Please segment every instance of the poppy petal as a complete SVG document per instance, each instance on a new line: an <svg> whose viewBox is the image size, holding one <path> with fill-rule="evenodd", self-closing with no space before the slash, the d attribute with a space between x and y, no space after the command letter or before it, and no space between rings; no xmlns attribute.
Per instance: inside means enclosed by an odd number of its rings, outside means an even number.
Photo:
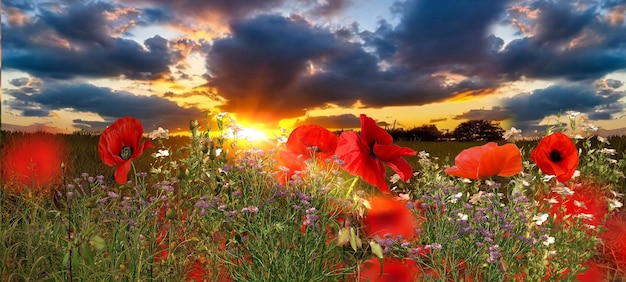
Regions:
<svg viewBox="0 0 626 282"><path fill-rule="evenodd" d="M301 154L308 158L311 154L310 149L312 146L317 147L317 154L320 159L323 160L332 156L335 152L338 140L338 136L334 133L318 125L303 125L293 130L290 135L285 145L288 150L298 154Z"/></svg>
<svg viewBox="0 0 626 282"><path fill-rule="evenodd" d="M143 154L144 149L150 148L154 148L150 141L148 140L147 140L142 143L140 141L137 146L136 149L131 156L131 158L135 158L138 157Z"/></svg>
<svg viewBox="0 0 626 282"><path fill-rule="evenodd" d="M363 144L359 135L356 132L350 131L349 132L345 132L340 135L336 152L338 158L344 163L342 167L347 172L360 177L365 181L376 186L384 193L390 193L388 186L385 179L385 174L386 170L382 162L372 157L366 145Z"/></svg>
<svg viewBox="0 0 626 282"><path fill-rule="evenodd" d="M517 146L509 143L502 146L498 146L487 151L482 155L477 173L479 179L489 178L495 175L504 176L512 176L522 171L522 162L521 153Z"/></svg>
<svg viewBox="0 0 626 282"><path fill-rule="evenodd" d="M116 164L118 164L125 161L121 159L120 155L122 151L122 149L124 145L123 141L120 136L117 127L113 127L111 131L107 134L106 135L107 150L110 155L116 160Z"/></svg>
<svg viewBox="0 0 626 282"><path fill-rule="evenodd" d="M411 165L405 159L401 158L396 158L396 159L388 161L387 163L401 178L405 182L409 180L413 173Z"/></svg>
<svg viewBox="0 0 626 282"><path fill-rule="evenodd" d="M363 220L366 234L370 237L379 236L382 238L387 232L393 236L402 235L405 240L412 240L416 235L415 229L419 227L419 223L418 218L415 213L407 208L407 201L399 201L387 196L379 196L368 199L371 206Z"/></svg>
<svg viewBox="0 0 626 282"><path fill-rule="evenodd" d="M503 176L512 176L522 171L522 165L521 152L517 146L513 144L506 144L502 146L498 146L495 142L490 142L484 145L472 147L464 150L455 158L455 166L445 169L444 172L450 175L477 180L488 178L496 175Z"/></svg>
<svg viewBox="0 0 626 282"><path fill-rule="evenodd" d="M472 179L479 180L478 171L481 161L481 159L485 152L497 147L497 144L494 142L490 142L486 144L481 146L476 146L466 149L462 150L455 158L455 166L445 169L444 172L450 175Z"/></svg>
<svg viewBox="0 0 626 282"><path fill-rule="evenodd" d="M453 166L445 169L444 172L449 175L458 177L471 179L475 180L479 180L477 173L474 169L470 170L456 166Z"/></svg>
<svg viewBox="0 0 626 282"><path fill-rule="evenodd" d="M388 145L373 144L373 151L374 155L382 161L385 162L401 157L408 156L414 156L418 153L411 148L403 147L394 144Z"/></svg>
<svg viewBox="0 0 626 282"><path fill-rule="evenodd" d="M473 168L477 168L480 163L480 159L484 153L498 146L495 142L490 142L484 145L472 147L464 150L459 153L455 159L455 165L460 167Z"/></svg>
<svg viewBox="0 0 626 282"><path fill-rule="evenodd" d="M363 162L357 174L365 181L375 186L382 192L386 194L390 194L390 190L386 178L386 169L383 163L377 160L372 158L367 154L367 158L363 160Z"/></svg>
<svg viewBox="0 0 626 282"><path fill-rule="evenodd" d="M389 145L393 143L393 139L391 135L385 130L376 124L376 123L372 118L368 117L364 114L360 114L361 127L361 131L360 135L364 142L369 145L376 143L382 145Z"/></svg>
<svg viewBox="0 0 626 282"><path fill-rule="evenodd" d="M118 184L123 184L127 181L127 177L131 167L131 163L130 161L126 161L118 166L116 169L115 174L115 178Z"/></svg>
<svg viewBox="0 0 626 282"><path fill-rule="evenodd" d="M558 181L563 182L568 181L573 175L578 165L578 151L575 144L573 142L567 135L559 132L555 132L542 138L538 144L531 152L530 157L544 174L555 175Z"/></svg>
<svg viewBox="0 0 626 282"><path fill-rule="evenodd" d="M408 162L401 157L408 156L414 156L418 153L414 150L406 147L402 147L394 144L388 145L384 145L374 144L373 149L374 155L382 161L386 163L401 177L403 181L407 181L411 177L412 173L412 168Z"/></svg>
<svg viewBox="0 0 626 282"><path fill-rule="evenodd" d="M103 163L109 166L113 166L114 165L118 162L114 159L112 154L110 153L108 140L108 136L107 134L106 136L104 132L103 133L100 137L98 145L98 152L100 156Z"/></svg>
<svg viewBox="0 0 626 282"><path fill-rule="evenodd" d="M386 258L381 261L375 257L372 258L362 263L360 277L359 281L395 282L411 282L416 281L419 277L420 272L416 263L410 259Z"/></svg>

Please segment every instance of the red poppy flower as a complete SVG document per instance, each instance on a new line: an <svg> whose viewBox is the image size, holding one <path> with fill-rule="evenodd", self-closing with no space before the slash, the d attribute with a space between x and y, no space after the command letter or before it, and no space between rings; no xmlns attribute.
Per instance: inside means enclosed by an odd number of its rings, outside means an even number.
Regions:
<svg viewBox="0 0 626 282"><path fill-rule="evenodd" d="M606 271L597 263L592 261L589 261L582 264L588 267L587 268L586 270L576 275L576 280L580 282L590 282L605 281L606 273Z"/></svg>
<svg viewBox="0 0 626 282"><path fill-rule="evenodd" d="M16 192L21 193L24 186L37 189L41 188L45 185L53 185L55 180L60 180L62 171L61 166L65 152L65 147L62 141L55 135L43 133L37 133L23 135L10 143L7 142L7 147L2 153L2 163L0 167L2 171L2 179L5 181L12 180L20 184L15 186Z"/></svg>
<svg viewBox="0 0 626 282"><path fill-rule="evenodd" d="M306 169L306 165L305 161L314 156L318 163L323 163L334 155L338 140L338 136L334 133L318 125L303 125L293 130L290 135L285 145L285 150L279 152L279 160L281 164L289 169L289 173L279 175L280 181L291 177L295 171L302 171Z"/></svg>
<svg viewBox="0 0 626 282"><path fill-rule="evenodd" d="M381 237L388 233L392 234L393 236L402 235L404 239L411 240L416 236L415 229L418 228L420 223L416 214L407 208L407 201L398 200L385 196L379 196L368 200L371 206L363 220L366 234L371 237L377 235Z"/></svg>
<svg viewBox="0 0 626 282"><path fill-rule="evenodd" d="M555 175L558 181L563 182L571 179L578 165L578 151L572 140L564 134L559 132L555 132L542 138L538 145L532 150L530 157L537 165L544 174Z"/></svg>
<svg viewBox="0 0 626 282"><path fill-rule="evenodd" d="M606 272L601 265L593 261L587 261L580 264L587 267L587 270L577 273L575 281L584 282L590 282L605 281L606 276ZM557 277L552 277L552 270L549 266L543 280L550 281L559 281L566 280L567 276L571 270L565 269L560 275L560 279ZM520 274L520 278L526 278L522 277Z"/></svg>
<svg viewBox="0 0 626 282"><path fill-rule="evenodd" d="M101 135L99 140L98 149L99 154L104 164L111 166L118 165L115 172L115 176L117 183L122 184L126 182L128 172L130 171L132 159L140 156L143 152L144 148L154 148L149 140L142 143L143 126L139 121L131 117L122 117L104 130Z"/></svg>
<svg viewBox="0 0 626 282"><path fill-rule="evenodd" d="M383 259L382 266L382 272L380 261L375 256L361 264L361 272L359 281L393 282L414 282L419 278L420 270L414 261L410 259L387 258Z"/></svg>
<svg viewBox="0 0 626 282"><path fill-rule="evenodd" d="M588 184L584 185L580 183L571 185L569 188L574 192L570 195L563 196L555 192L551 192L549 198L559 202L551 205L550 210L551 214L555 216L557 221L561 221L565 218L575 218L580 217L584 223L593 226L597 226L601 225L605 216L608 212L608 204L605 193L601 190L602 188L596 185Z"/></svg>
<svg viewBox="0 0 626 282"><path fill-rule="evenodd" d="M352 131L342 133L339 138L336 153L339 159L344 162L343 169L352 174L360 177L367 182L377 187L383 193L389 194L390 192L386 179L386 169L384 164L386 163L400 176L403 181L407 181L411 177L412 169L410 165L403 157L408 156L414 156L418 153L415 150L393 144L393 137L383 129L377 125L373 119L361 113L360 117L361 123L361 130L360 135Z"/></svg>
<svg viewBox="0 0 626 282"><path fill-rule="evenodd" d="M513 144L507 144L500 146L493 142L484 145L472 147L464 150L455 158L455 166L445 169L445 173L455 176L478 180L488 178L495 175L504 176L512 176L522 171L522 160L519 148Z"/></svg>
<svg viewBox="0 0 626 282"><path fill-rule="evenodd" d="M599 236L604 244L600 251L613 261L619 270L624 271L626 270L626 212L621 211L610 216L605 225L605 229Z"/></svg>
<svg viewBox="0 0 626 282"><path fill-rule="evenodd" d="M187 275L187 280L185 281L191 281L200 282L205 280L205 278L206 274L204 270L204 266L201 261L195 260L194 260L190 266L190 270Z"/></svg>
<svg viewBox="0 0 626 282"><path fill-rule="evenodd" d="M299 127L298 127L292 131L286 143L286 148L291 152L303 155L305 159L309 159L313 152L318 160L324 160L333 156L338 142L338 136L334 133L318 125L304 125Z"/></svg>

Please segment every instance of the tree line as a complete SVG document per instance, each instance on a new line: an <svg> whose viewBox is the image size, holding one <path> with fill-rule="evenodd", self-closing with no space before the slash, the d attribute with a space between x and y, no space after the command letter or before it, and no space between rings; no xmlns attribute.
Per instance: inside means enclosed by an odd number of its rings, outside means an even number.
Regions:
<svg viewBox="0 0 626 282"><path fill-rule="evenodd" d="M505 130L500 127L499 123L486 120L470 120L459 124L453 131L445 130L439 130L434 124L424 125L408 129L398 128L386 129L394 139L398 141L446 141L450 140L463 141L493 141L502 140Z"/></svg>

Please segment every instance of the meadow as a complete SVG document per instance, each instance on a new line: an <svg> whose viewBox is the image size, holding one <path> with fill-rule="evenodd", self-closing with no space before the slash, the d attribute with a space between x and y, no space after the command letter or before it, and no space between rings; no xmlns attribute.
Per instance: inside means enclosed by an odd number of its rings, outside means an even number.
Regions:
<svg viewBox="0 0 626 282"><path fill-rule="evenodd" d="M98 142L100 135L89 133L59 134L53 134L41 132L37 133L30 133L2 131L2 143L0 143L0 152L20 141L25 135L29 138L37 138L44 135L49 136L53 136L58 139L66 151L64 152L67 177L71 179L79 176L84 172L97 175L103 175L107 179L113 179L114 168L108 166L101 162L98 153ZM425 151L440 159L442 165L452 165L454 162L454 157L464 149L475 146L484 144L486 142L474 141L434 141L430 142L412 141L402 141L397 144L411 148L418 151ZM172 136L168 139L162 140L163 148L180 148L190 142L190 137L186 136ZM154 163L156 158L144 157L135 161L135 166L138 171L148 172ZM626 138L612 137L611 139L619 146L625 146L626 142ZM524 141L521 146L528 148L536 145L537 141ZM418 165L418 157L406 158L414 166ZM256 145L262 148L269 148L268 144L260 140ZM157 152L156 148L146 150L146 154L149 155ZM172 157L178 157L176 154Z"/></svg>
<svg viewBox="0 0 626 282"><path fill-rule="evenodd" d="M98 142L100 135L92 133L54 134L41 132L37 133L30 133L1 131L0 153L5 151L14 144L19 142L25 136L31 136L28 138L38 138L38 136L52 136L60 141L64 149L66 175L70 180L85 172L94 175L102 175L107 179L112 180L115 169L102 163L98 154ZM449 166L454 165L454 157L464 149L485 144L485 141L400 141L395 144L416 150L428 152L431 156L438 159L438 163L442 166ZM190 136L172 136L168 139L162 141L162 148L170 148L174 151L190 143ZM612 148L619 152L626 152L626 136L607 136ZM146 157L135 160L135 164L137 171L149 172L155 162L155 158ZM516 143L527 156L530 151L538 143L538 138L533 140L520 141ZM275 142L260 141L252 145L265 149L273 148ZM407 161L415 168L419 168L418 157L408 157ZM157 152L157 148L146 149L146 155L151 155ZM592 147L598 147L597 140L592 140ZM172 154L175 159L181 155ZM507 143L504 139L499 144Z"/></svg>
<svg viewBox="0 0 626 282"><path fill-rule="evenodd" d="M398 159L390 158L383 182L392 190L389 194L367 175L381 170L363 166L368 160L354 160L340 152L346 137L333 147L328 158L322 156L333 136L316 127L315 141L303 134L281 141L257 143L211 135L192 122L190 137L146 138L154 147L131 159L132 168L123 182L116 178L117 166L106 166L98 149L100 136L92 134L51 135L44 133L28 134L2 131L2 170L32 153L49 154L28 147L32 139L47 140L60 150L59 157L63 164L50 165L60 173L43 183L27 182L4 172L0 192L0 275L3 281L423 281L615 281L626 274L626 214L621 210L622 194L626 193L625 172L626 137L598 138L592 135L570 141L576 152L576 164L568 178L552 177L530 153L540 145L540 140L502 140L487 148L484 142L395 142L391 153L403 152L412 173L405 174ZM492 148L503 154L493 154L485 168L495 172L470 179L457 177L447 168L464 164L454 161L458 154L478 159ZM379 154L373 161L385 159L386 154L373 145L363 156ZM521 164L510 171L509 155L518 152ZM218 131L231 125L220 120ZM43 168L33 163L32 170Z"/></svg>

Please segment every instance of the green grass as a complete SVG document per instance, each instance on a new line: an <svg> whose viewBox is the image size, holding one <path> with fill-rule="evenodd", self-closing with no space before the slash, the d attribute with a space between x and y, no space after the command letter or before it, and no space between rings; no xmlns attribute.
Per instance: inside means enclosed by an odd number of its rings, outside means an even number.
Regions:
<svg viewBox="0 0 626 282"><path fill-rule="evenodd" d="M55 136L65 145L64 155L66 182L90 187L93 194L77 195L60 203L45 195L39 198L13 195L0 187L0 281L65 281L69 280L138 281L149 277L157 281L180 280L188 270L191 254L216 262L219 236L227 240L224 247L233 253L222 252L222 261L232 262L231 254L243 261L249 254L255 263L230 266L232 277L245 281L266 281L272 277L281 277L284 282L316 277L319 281L342 276L368 254L366 241L364 247L326 248L324 233L301 233L303 211L291 207L302 202L292 195L272 196L273 178L265 170L275 171L273 160L255 156L237 160L243 167L228 174L219 172L227 162L235 167L231 160L207 158L198 147L187 158L176 151L189 143L189 137L176 137L154 142L155 149L147 149L141 157L134 160L137 172L147 172L167 161L150 156L158 149L170 149L173 159L180 161L172 167L174 176L180 166L186 166L187 173L178 179L176 192L165 192L152 185L173 176L166 172L147 182L137 190L134 184L116 186L113 175L116 168L102 164L97 150L99 135L72 134ZM460 180L447 177L441 169L454 163L454 157L464 149L485 144L485 142L396 142L397 145L428 152L436 167L416 156L405 158L419 174L405 187L415 195L432 195L446 185L465 187ZM298 188L302 191L317 191L322 187L335 189L332 195L313 195L311 202L321 216L335 209L330 203L345 196L352 179L349 175L311 172L316 176ZM174 232L168 232L169 248L176 258L163 263L155 262L156 238L161 231L158 220L150 213L163 207L163 202L141 202L154 194L158 200L165 195L172 199L165 215ZM223 211L215 208L204 218L193 205L206 195L208 201L217 194L221 194L230 211L239 211L248 206L259 207L259 214L253 217L241 216L234 220L225 217ZM604 155L590 152L595 145L581 143L581 171L612 180L614 170L610 170ZM445 231L433 232L424 243L440 242L445 245L448 239L440 236L457 230L445 221L434 221L435 227ZM0 153L20 142L25 135L21 133L3 132ZM134 196L127 204L133 206L132 212L121 210L122 198L107 200L104 204L95 205L96 200L106 198L112 190L123 196ZM347 259L348 268L335 273L325 268L326 258ZM626 137L608 140L621 157L626 151ZM82 173L92 176L103 175L110 188L88 183ZM516 142L521 149L525 161L537 141ZM350 191L375 189L360 180ZM626 186L622 178L615 190L625 194ZM535 184L541 182L538 170L532 169ZM319 226L332 226L333 221L325 217ZM55 190L62 189L62 180L49 185ZM455 249L443 248L453 258L459 253ZM302 265L301 268L285 271L291 265ZM578 249L564 246L563 252ZM139 183L144 183L141 179L128 175ZM506 184L510 179L496 179ZM308 254L324 254L314 258ZM98 238L107 242L99 245ZM458 216L450 210L450 217ZM596 143L595 138L585 141ZM589 162L595 166L586 167Z"/></svg>
<svg viewBox="0 0 626 282"><path fill-rule="evenodd" d="M114 177L115 167L109 167L101 162L98 152L99 135L77 134L58 134L57 136L66 147L67 153L65 158L66 176L72 179L85 172L91 175L103 175L107 181L112 181ZM438 157L440 166L454 165L454 157L463 150L475 146L483 145L487 142L475 141L433 141L429 142L415 141L399 141L396 145L412 148L417 151L427 151L431 157ZM149 172L155 163L155 158L149 157L150 154L156 153L157 149L169 148L172 156L176 156L174 151L190 141L189 137L174 136L162 141L162 146L153 141L154 149L145 149L143 157L134 160L137 172ZM4 150L20 140L26 133L2 131L2 141L0 148L0 154L4 154ZM618 152L626 152L626 136L619 137L615 136L609 138L610 143L609 147L614 148ZM515 143L521 148L525 159L530 154L530 150L536 145L538 141L522 141ZM406 158L415 169L419 168L416 156ZM499 141L500 145L507 141Z"/></svg>

